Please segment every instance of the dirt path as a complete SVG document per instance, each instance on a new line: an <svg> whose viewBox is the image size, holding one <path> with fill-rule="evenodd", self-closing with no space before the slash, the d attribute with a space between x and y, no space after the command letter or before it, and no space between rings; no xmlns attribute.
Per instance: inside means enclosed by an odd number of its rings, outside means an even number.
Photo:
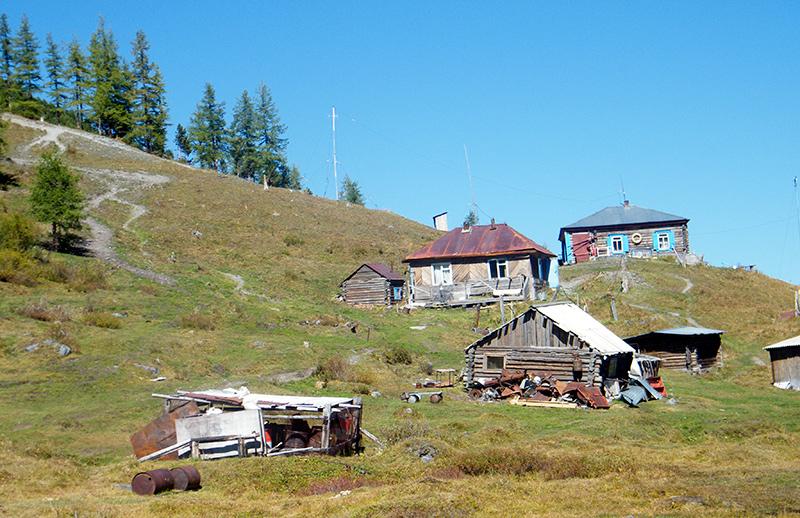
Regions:
<svg viewBox="0 0 800 518"><path fill-rule="evenodd" d="M4 119L21 126L45 132L18 150L11 158L16 162L31 165L37 160L39 156L32 150L54 144L63 152L67 149L70 140L90 143L94 147L101 147L106 154L112 153L138 159L155 160L164 160L108 138L77 130L5 114ZM87 199L87 209L90 211L99 207L104 201L111 200L130 207L130 217L123 225L123 229L128 230L131 223L146 213L148 209L129 200L138 191L168 182L170 178L164 175L135 171L89 168L71 166L75 170L92 177L95 181L104 186L102 193ZM91 231L91 237L86 240L86 245L92 256L131 272L136 275L167 286L176 286L175 280L169 276L134 266L120 258L112 247L113 233L111 229L91 216L87 216L83 222Z"/></svg>

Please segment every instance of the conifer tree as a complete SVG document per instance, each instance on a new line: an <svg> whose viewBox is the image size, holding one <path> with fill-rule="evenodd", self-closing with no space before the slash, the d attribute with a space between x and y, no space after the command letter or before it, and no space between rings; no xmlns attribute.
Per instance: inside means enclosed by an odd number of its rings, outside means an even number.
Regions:
<svg viewBox="0 0 800 518"><path fill-rule="evenodd" d="M350 179L347 173L341 185L339 196L339 199L353 204L364 205L365 201L360 188L357 182Z"/></svg>
<svg viewBox="0 0 800 518"><path fill-rule="evenodd" d="M224 117L225 102L217 102L214 88L210 83L206 83L203 98L197 105L190 122L188 133L192 151L196 157L201 167L214 168L221 172L225 172L226 140L226 125Z"/></svg>
<svg viewBox="0 0 800 518"><path fill-rule="evenodd" d="M77 128L82 129L84 118L84 112L87 101L87 84L88 76L86 58L82 50L76 35L67 46L67 57L65 74L65 78L68 85L68 95L69 101L67 105L74 113Z"/></svg>
<svg viewBox="0 0 800 518"><path fill-rule="evenodd" d="M257 125L255 109L247 91L245 89L234 107L229 139L231 163L234 174L240 177L261 181L263 175L257 147Z"/></svg>
<svg viewBox="0 0 800 518"><path fill-rule="evenodd" d="M65 82L65 71L63 59L56 44L53 39L51 33L48 33L46 40L46 56L44 62L48 77L46 84L48 97L56 110L57 122L61 124L61 114L63 110L67 96Z"/></svg>
<svg viewBox="0 0 800 518"><path fill-rule="evenodd" d="M89 97L92 111L92 117L95 127L99 134L123 139L129 133L131 122L131 79L125 63L120 57L117 51L118 47L112 32L105 29L105 21L101 16L96 32L92 35L89 45L89 55L88 64L91 93Z"/></svg>
<svg viewBox="0 0 800 518"><path fill-rule="evenodd" d="M61 249L69 240L70 231L82 229L81 221L85 205L84 195L78 188L79 174L73 174L67 166L62 163L60 156L52 151L46 151L41 157L35 168L36 173L31 190L30 200L34 217L38 220L51 225L53 250Z"/></svg>
<svg viewBox="0 0 800 518"><path fill-rule="evenodd" d="M132 86L132 99L133 111L131 132L128 137L129 141L146 152L164 155L166 151L166 142L168 111L165 97L166 93L163 78L156 64L151 62L148 54L150 47L144 32L140 30L136 33L136 38L132 44L133 63L131 68Z"/></svg>
<svg viewBox="0 0 800 518"><path fill-rule="evenodd" d="M176 132L174 142L179 154L179 159L185 160L187 163L191 163L191 143L188 134L183 126L179 122L176 127Z"/></svg>
<svg viewBox="0 0 800 518"><path fill-rule="evenodd" d="M40 92L41 88L40 84L41 78L38 56L39 43L30 27L27 15L23 15L16 35L12 40L13 64L12 81L18 85L26 99L32 99L35 93Z"/></svg>
<svg viewBox="0 0 800 518"><path fill-rule="evenodd" d="M3 106L10 108L12 98L11 94L13 67L14 67L12 38L11 31L8 24L8 17L4 12L0 18L0 80L2 80L2 87L3 89L1 98Z"/></svg>
<svg viewBox="0 0 800 518"><path fill-rule="evenodd" d="M267 177L271 185L287 186L287 161L284 153L288 141L283 137L286 127L281 123L269 89L262 81L257 91L256 110L256 122L259 167Z"/></svg>

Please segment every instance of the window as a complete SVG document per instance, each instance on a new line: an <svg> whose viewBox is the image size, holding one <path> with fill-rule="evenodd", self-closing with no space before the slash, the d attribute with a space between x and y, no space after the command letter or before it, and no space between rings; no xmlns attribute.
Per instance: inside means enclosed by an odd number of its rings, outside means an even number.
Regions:
<svg viewBox="0 0 800 518"><path fill-rule="evenodd" d="M486 356L486 370L500 370L505 368L505 358L502 356Z"/></svg>
<svg viewBox="0 0 800 518"><path fill-rule="evenodd" d="M608 245L610 250L612 254L620 254L627 253L628 249L627 236L619 234L614 235L610 235L608 238Z"/></svg>
<svg viewBox="0 0 800 518"><path fill-rule="evenodd" d="M450 263L440 263L432 265L433 275L433 286L444 285L448 285L453 283L452 278L452 269Z"/></svg>
<svg viewBox="0 0 800 518"><path fill-rule="evenodd" d="M655 232L654 242L654 246L655 250L660 251L670 250L674 247L672 246L671 231L661 231L656 233Z"/></svg>
<svg viewBox="0 0 800 518"><path fill-rule="evenodd" d="M490 278L501 278L508 277L508 264L506 259L490 259L488 262L489 266L489 270Z"/></svg>
<svg viewBox="0 0 800 518"><path fill-rule="evenodd" d="M402 287L395 286L394 288L393 286L393 300L398 301L398 300L402 300L403 296L403 291Z"/></svg>

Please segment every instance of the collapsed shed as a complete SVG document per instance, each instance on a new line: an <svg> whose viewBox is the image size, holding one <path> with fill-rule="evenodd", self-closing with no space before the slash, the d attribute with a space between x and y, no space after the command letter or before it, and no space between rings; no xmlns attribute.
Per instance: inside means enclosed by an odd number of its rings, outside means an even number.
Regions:
<svg viewBox="0 0 800 518"><path fill-rule="evenodd" d="M609 382L628 379L629 370L640 375L638 364L633 363L634 349L591 316L572 303L564 302L533 306L519 316L472 343L465 350L467 383L500 376L503 371L521 371L544 377L550 375L556 379L564 381L579 381L587 385L596 386ZM576 365L580 365L580 371L576 372Z"/></svg>
<svg viewBox="0 0 800 518"><path fill-rule="evenodd" d="M655 331L623 339L640 353L650 355L661 359L663 367L676 370L683 370L694 373L703 373L714 367L723 367L723 359L721 341L721 335L724 331L699 327L680 327Z"/></svg>
<svg viewBox="0 0 800 518"><path fill-rule="evenodd" d="M779 388L800 390L800 336L797 336L763 348L769 353L773 380L773 384Z"/></svg>
<svg viewBox="0 0 800 518"><path fill-rule="evenodd" d="M238 390L229 389L194 392L179 392L174 395L152 394L156 397L164 399L164 414L130 437L134 452L140 461L156 458L191 458L212 459L233 456L269 456L291 454L316 453L332 455L353 453L360 451L362 405L360 397L313 397L252 394L244 387Z"/></svg>
<svg viewBox="0 0 800 518"><path fill-rule="evenodd" d="M380 263L365 263L343 281L340 285L342 292L342 299L347 303L353 305L381 305L388 306L402 301L404 297L405 278L393 270L390 266Z"/></svg>

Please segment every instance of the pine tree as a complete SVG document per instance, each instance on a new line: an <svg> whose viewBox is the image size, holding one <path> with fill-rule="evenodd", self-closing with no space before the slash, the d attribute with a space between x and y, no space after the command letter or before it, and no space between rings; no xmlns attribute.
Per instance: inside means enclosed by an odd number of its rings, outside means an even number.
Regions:
<svg viewBox="0 0 800 518"><path fill-rule="evenodd" d="M353 204L364 205L365 201L360 188L357 182L350 179L347 173L341 185L339 196L339 199Z"/></svg>
<svg viewBox="0 0 800 518"><path fill-rule="evenodd" d="M3 90L0 98L2 101L3 106L11 107L12 95L11 96L12 84L12 77L14 65L14 58L11 32L8 23L8 17L4 12L0 18L0 79L2 83Z"/></svg>
<svg viewBox="0 0 800 518"><path fill-rule="evenodd" d="M193 152L201 166L207 168L215 168L221 172L225 172L226 140L226 125L224 117L225 102L217 103L214 88L210 83L206 83L203 99L198 104L190 122L188 130L189 138Z"/></svg>
<svg viewBox="0 0 800 518"><path fill-rule="evenodd" d="M57 46L52 37L52 33L48 33L46 40L47 47L46 50L45 66L48 76L48 80L46 84L50 101L56 110L57 122L61 124L61 114L63 110L67 96L66 91L64 62Z"/></svg>
<svg viewBox="0 0 800 518"><path fill-rule="evenodd" d="M88 103L87 96L88 84L87 86L88 74L86 60L77 37L74 37L72 41L67 47L67 62L65 76L68 86L69 98L68 107L74 111L77 129L82 129L84 118L84 112L86 104Z"/></svg>
<svg viewBox="0 0 800 518"><path fill-rule="evenodd" d="M166 129L168 117L167 103L165 98L166 92L163 78L156 64L151 62L148 55L150 46L143 31L139 30L132 45L132 52L134 59L131 67L133 112L131 132L127 139L141 149L145 151L163 156L166 151Z"/></svg>
<svg viewBox="0 0 800 518"><path fill-rule="evenodd" d="M179 153L179 158L186 161L187 163L191 163L191 143L188 135L184 127L179 122L176 128L176 132L174 142Z"/></svg>
<svg viewBox="0 0 800 518"><path fill-rule="evenodd" d="M106 31L104 19L100 17L96 32L92 35L89 45L89 82L92 91L90 97L93 122L99 134L119 138L123 138L129 133L131 124L131 82L130 75L124 62L120 57L117 51L118 47L111 31Z"/></svg>
<svg viewBox="0 0 800 518"><path fill-rule="evenodd" d="M256 113L256 124L259 168L268 179L270 184L283 187L287 186L287 169L285 151L288 141L282 136L286 129L280 122L269 88L262 82L257 90Z"/></svg>
<svg viewBox="0 0 800 518"><path fill-rule="evenodd" d="M14 66L12 76L12 81L18 85L26 99L33 99L34 94L41 91L40 83L41 79L38 56L39 43L32 31L30 27L27 15L23 15L17 34L13 39L12 43Z"/></svg>
<svg viewBox="0 0 800 518"><path fill-rule="evenodd" d="M230 129L229 141L231 161L234 173L240 177L262 181L263 172L260 168L260 163L257 145L257 130L255 109L247 91L244 90L233 110L233 118Z"/></svg>
<svg viewBox="0 0 800 518"><path fill-rule="evenodd" d="M62 163L60 156L52 151L46 151L41 157L35 168L36 173L31 190L30 202L32 207L32 213L37 220L51 225L52 233L52 245L54 250L60 249L70 241L70 231L82 229L81 221L85 205L84 196L78 187L79 176L71 172L67 166Z"/></svg>

